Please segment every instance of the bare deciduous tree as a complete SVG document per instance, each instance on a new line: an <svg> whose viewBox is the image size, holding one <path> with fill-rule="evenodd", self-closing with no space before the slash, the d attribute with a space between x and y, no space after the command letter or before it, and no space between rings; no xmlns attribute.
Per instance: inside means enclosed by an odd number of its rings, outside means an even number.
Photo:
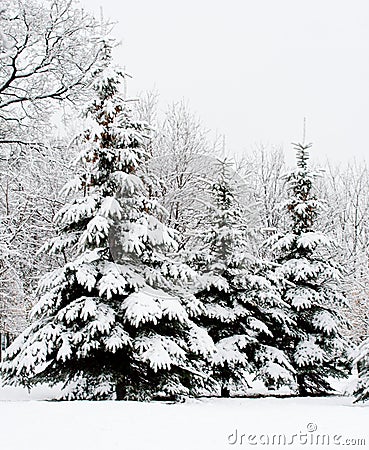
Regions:
<svg viewBox="0 0 369 450"><path fill-rule="evenodd" d="M102 54L105 41L103 35L104 27L91 16L76 6L69 0L49 0L45 2L39 2L35 0L3 0L1 5L0 20L0 144L30 142L30 127L34 133L41 130L52 114L52 101L68 100L72 102L80 100L98 66L102 64Z"/></svg>

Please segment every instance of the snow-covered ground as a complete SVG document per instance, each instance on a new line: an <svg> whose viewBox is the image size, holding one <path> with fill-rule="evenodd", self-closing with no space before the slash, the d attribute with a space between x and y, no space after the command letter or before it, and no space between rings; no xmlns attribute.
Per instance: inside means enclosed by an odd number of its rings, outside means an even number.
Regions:
<svg viewBox="0 0 369 450"><path fill-rule="evenodd" d="M6 387L0 390L1 450L112 450L116 449L123 450L212 450L234 448L268 448L267 441L276 443L271 448L323 448L347 446L362 448L369 446L369 405L353 405L351 397L309 398L304 399L286 398L212 399L189 400L179 404L122 402L60 402L46 401L55 397L55 391L45 388L34 389L30 395L23 389Z"/></svg>

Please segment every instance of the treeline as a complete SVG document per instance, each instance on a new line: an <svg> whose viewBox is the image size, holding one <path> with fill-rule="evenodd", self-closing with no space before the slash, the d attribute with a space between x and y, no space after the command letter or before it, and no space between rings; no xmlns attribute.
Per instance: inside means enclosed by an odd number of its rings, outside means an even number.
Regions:
<svg viewBox="0 0 369 450"><path fill-rule="evenodd" d="M347 377L353 362L351 343L362 344L356 359L361 375L357 398L366 398L366 364L368 252L368 171L365 164L356 163L340 167L326 164L324 172L311 166L308 144L296 144L297 169L287 170L282 150L259 147L236 162L227 156L221 139L213 142L185 103L174 104L159 118L154 94L144 95L138 103L123 97L121 83L125 83L126 74L111 68L112 43L107 32L109 24L101 24L66 0L53 0L46 9L35 2L9 2L0 15L0 128L1 174L0 266L1 332L19 336L10 347L2 370L7 383L65 382L64 398L148 398L215 393L225 396L248 387L255 376L271 389L286 386L299 395L321 395L331 392L330 377ZM63 127L54 127L64 105Z"/></svg>

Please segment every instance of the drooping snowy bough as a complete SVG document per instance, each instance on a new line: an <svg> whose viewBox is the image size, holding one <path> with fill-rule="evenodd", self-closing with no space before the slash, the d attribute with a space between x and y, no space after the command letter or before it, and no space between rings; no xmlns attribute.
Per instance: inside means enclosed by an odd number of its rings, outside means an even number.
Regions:
<svg viewBox="0 0 369 450"><path fill-rule="evenodd" d="M163 224L159 218L164 212L154 198L150 198L140 168L147 157L143 144L151 130L146 123L134 120L128 101L119 95L119 86L125 76L120 72L107 69L99 74L95 83L96 97L87 112L88 128L79 141L81 149L78 175L64 188L72 199L57 214L55 220L60 231L58 235L44 246L46 250L63 256L66 260L62 267L47 274L40 281L38 291L39 300L33 310L33 322L14 342L8 350L2 367L5 383L31 386L39 382L64 384L63 397L69 399L149 399L155 396L177 396L190 394L203 384L206 377L204 366L214 350L213 342L205 330L194 323L192 317L201 312L201 303L186 289L197 274L187 266L176 262L169 254L175 252L177 247L174 232Z"/></svg>

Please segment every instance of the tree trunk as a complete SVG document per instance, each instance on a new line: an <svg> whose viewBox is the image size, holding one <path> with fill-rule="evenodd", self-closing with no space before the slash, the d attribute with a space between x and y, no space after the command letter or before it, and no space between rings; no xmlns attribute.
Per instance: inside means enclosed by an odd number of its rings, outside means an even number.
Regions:
<svg viewBox="0 0 369 450"><path fill-rule="evenodd" d="M221 389L221 397L229 398L230 396L230 391L228 387L226 386L222 386Z"/></svg>
<svg viewBox="0 0 369 450"><path fill-rule="evenodd" d="M119 401L126 400L126 387L123 381L124 380L119 380L116 385L116 400Z"/></svg>
<svg viewBox="0 0 369 450"><path fill-rule="evenodd" d="M309 394L306 389L304 379L304 375L297 375L296 378L298 386L299 396L303 397L307 397Z"/></svg>

